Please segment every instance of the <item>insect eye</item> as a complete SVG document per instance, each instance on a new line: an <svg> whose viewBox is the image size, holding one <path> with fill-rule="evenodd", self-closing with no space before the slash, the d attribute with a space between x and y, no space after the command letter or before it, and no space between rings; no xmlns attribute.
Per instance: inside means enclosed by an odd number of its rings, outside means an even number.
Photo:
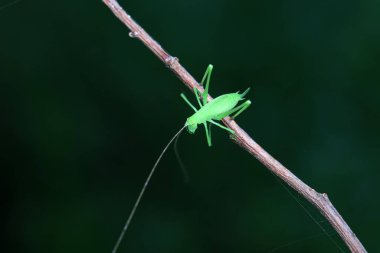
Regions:
<svg viewBox="0 0 380 253"><path fill-rule="evenodd" d="M187 129L190 134L194 134L197 128L197 125L196 124L192 124L190 125L189 126L188 124Z"/></svg>

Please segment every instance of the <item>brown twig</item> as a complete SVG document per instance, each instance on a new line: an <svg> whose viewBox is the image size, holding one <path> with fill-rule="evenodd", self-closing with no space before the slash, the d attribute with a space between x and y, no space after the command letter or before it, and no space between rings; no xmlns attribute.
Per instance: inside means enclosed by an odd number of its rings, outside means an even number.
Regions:
<svg viewBox="0 0 380 253"><path fill-rule="evenodd" d="M268 153L251 138L243 129L239 127L237 123L229 117L222 120L225 125L235 131L234 141L248 152L255 157L271 171L304 197L318 209L324 215L341 237L351 251L357 253L362 253L367 251L330 201L327 194L317 192L303 182ZM179 62L177 58L170 55L140 26L123 10L116 0L102 0L111 10L131 31L129 35L142 41L166 66L170 68L192 92L195 86L203 94L203 88L187 71ZM211 95L207 99L212 100Z"/></svg>

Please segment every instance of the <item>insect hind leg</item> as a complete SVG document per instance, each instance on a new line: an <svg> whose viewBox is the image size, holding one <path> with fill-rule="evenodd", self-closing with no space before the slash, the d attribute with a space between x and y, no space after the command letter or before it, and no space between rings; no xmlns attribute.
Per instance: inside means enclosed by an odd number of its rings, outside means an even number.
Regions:
<svg viewBox="0 0 380 253"><path fill-rule="evenodd" d="M238 112L231 117L234 118L235 118L245 110L251 105L251 101L249 99L242 104L224 113L220 114L215 117L215 119L220 120L236 112L236 111Z"/></svg>
<svg viewBox="0 0 380 253"><path fill-rule="evenodd" d="M242 104L236 108L238 111L236 111L238 112L231 117L234 119L245 110L251 105L251 101L249 100L246 101ZM239 111L238 109L240 109ZM232 111L231 113L233 113Z"/></svg>

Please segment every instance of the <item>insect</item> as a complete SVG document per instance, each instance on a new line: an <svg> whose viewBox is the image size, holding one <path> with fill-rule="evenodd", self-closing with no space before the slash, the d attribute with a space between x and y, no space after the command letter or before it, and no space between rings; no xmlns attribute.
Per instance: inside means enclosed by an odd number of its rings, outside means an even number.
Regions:
<svg viewBox="0 0 380 253"><path fill-rule="evenodd" d="M203 124L205 128L208 145L211 146L211 124L213 124L231 133L231 134L235 134L234 131L229 128L223 126L214 120L221 120L225 117L235 113L231 118L235 118L250 106L251 102L250 100L246 100L242 105L236 106L238 102L244 99L244 96L249 92L249 88L241 94L237 93L231 93L222 95L216 98L209 102L207 102L208 93L211 75L214 66L210 64L207 69L201 82L201 86L206 79L206 85L202 96L199 91L194 86L194 92L198 103L201 109L197 110L186 97L182 92L181 96L184 100L195 112L191 117L187 118L186 124L185 124L189 133L194 134L197 128L198 124ZM198 97L202 97L202 104Z"/></svg>
<svg viewBox="0 0 380 253"><path fill-rule="evenodd" d="M123 238L128 228L136 210L149 183L151 178L154 173L156 168L164 154L170 145L182 132L186 127L190 134L194 134L199 124L203 124L205 128L208 146L211 146L211 123L227 131L232 134L236 133L231 129L223 126L214 120L222 120L223 118L233 114L233 119L241 113L252 103L249 99L237 107L238 102L244 99L244 96L248 93L249 88L241 94L237 92L222 95L208 102L207 100L210 81L213 66L210 64L207 68L201 82L201 86L206 80L206 85L203 93L202 94L194 87L194 91L197 101L200 107L199 111L191 103L183 93L181 96L185 101L195 112L194 114L187 119L185 125L176 133L165 147L159 156L149 174L143 186L124 226L113 249L112 253L116 253ZM202 104L199 98L202 97Z"/></svg>

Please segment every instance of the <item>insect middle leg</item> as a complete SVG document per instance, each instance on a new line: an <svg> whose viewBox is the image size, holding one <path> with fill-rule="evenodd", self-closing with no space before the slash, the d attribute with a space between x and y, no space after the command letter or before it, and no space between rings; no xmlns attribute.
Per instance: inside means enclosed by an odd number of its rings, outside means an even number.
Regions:
<svg viewBox="0 0 380 253"><path fill-rule="evenodd" d="M200 103L200 99L199 96L200 98L200 93L198 89L195 87L193 88L196 99L200 107L202 107L203 106L201 102Z"/></svg>
<svg viewBox="0 0 380 253"><path fill-rule="evenodd" d="M227 131L232 134L235 134L235 132L231 129L224 126L212 120L209 121L209 122Z"/></svg>
<svg viewBox="0 0 380 253"><path fill-rule="evenodd" d="M207 124L208 123L203 123L203 124L205 128L206 136L209 148L210 147L212 146L211 139L211 125L210 123L208 127Z"/></svg>
<svg viewBox="0 0 380 253"><path fill-rule="evenodd" d="M209 64L203 77L201 83L202 86L204 82L206 79L206 85L204 91L202 95L203 100L203 104L204 106L207 102L208 93L210 80L213 68L213 65Z"/></svg>

